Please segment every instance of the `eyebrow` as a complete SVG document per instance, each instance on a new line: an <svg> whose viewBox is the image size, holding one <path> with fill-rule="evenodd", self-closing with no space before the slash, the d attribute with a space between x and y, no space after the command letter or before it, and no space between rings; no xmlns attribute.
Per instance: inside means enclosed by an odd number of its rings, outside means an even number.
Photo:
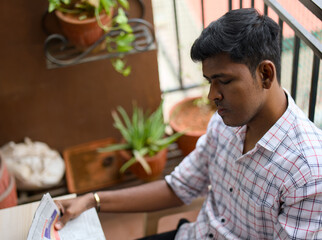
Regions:
<svg viewBox="0 0 322 240"><path fill-rule="evenodd" d="M229 75L222 73L218 73L220 74L215 74L210 76L210 78L205 75L203 75L204 78L209 79L214 79L222 77L226 77Z"/></svg>

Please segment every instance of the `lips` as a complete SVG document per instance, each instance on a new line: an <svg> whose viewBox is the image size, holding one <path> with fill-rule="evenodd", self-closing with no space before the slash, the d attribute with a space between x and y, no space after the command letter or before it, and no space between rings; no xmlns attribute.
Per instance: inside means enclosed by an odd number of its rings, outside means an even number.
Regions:
<svg viewBox="0 0 322 240"><path fill-rule="evenodd" d="M218 106L217 111L219 115L223 115L227 110L225 108L219 107Z"/></svg>

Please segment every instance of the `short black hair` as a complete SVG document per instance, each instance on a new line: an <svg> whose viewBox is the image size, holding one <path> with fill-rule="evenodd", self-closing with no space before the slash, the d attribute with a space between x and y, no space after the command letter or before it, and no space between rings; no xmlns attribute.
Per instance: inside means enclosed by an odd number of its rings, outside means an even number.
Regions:
<svg viewBox="0 0 322 240"><path fill-rule="evenodd" d="M201 35L197 38L192 46L190 54L193 61L203 61L209 57L213 57L221 53L227 53L234 62L246 64L253 76L259 63L264 60L270 60L275 64L277 79L280 84L281 64L280 37L279 38L280 30L279 25L273 20L267 16L260 14L255 8L245 8L241 9L231 10L217 20L212 22L202 31Z"/></svg>

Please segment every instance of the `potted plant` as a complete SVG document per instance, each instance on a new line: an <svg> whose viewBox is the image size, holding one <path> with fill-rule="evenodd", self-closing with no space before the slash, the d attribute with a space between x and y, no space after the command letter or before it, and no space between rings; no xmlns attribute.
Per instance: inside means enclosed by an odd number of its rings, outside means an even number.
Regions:
<svg viewBox="0 0 322 240"><path fill-rule="evenodd" d="M119 130L123 138L122 143L114 144L110 145L105 148L100 148L98 152L115 151L119 151L120 155L126 160L122 167L120 168L120 172L123 173L129 168L138 177L145 180L152 180L157 178L161 175L165 165L167 157L167 147L179 138L183 133L179 132L167 137L165 133L166 125L164 121L162 110L162 102L157 110L151 114L144 113L142 109L134 105L131 119L122 107L117 107L118 113L114 110L112 114L114 121L114 127Z"/></svg>
<svg viewBox="0 0 322 240"><path fill-rule="evenodd" d="M207 95L203 94L202 96L194 97L188 97L182 100L177 103L170 109L169 118L169 124L174 132L180 132L184 131L184 134L177 140L178 146L184 156L188 155L194 149L198 139L204 134L205 134L207 129L208 123L210 119L217 109L215 103L208 100Z"/></svg>
<svg viewBox="0 0 322 240"><path fill-rule="evenodd" d="M133 49L131 44L135 39L131 26L128 23L128 19L124 10L129 9L129 5L128 0L48 0L49 2L48 12L55 12L61 26L62 31L69 41L75 45L82 48L87 47L95 43L104 33L117 30L121 32L116 36L110 36L105 39L106 49L110 52L115 52L122 53L127 52ZM126 65L125 61L121 57L112 60L112 64L117 71L125 76L129 75L131 71L131 67Z"/></svg>

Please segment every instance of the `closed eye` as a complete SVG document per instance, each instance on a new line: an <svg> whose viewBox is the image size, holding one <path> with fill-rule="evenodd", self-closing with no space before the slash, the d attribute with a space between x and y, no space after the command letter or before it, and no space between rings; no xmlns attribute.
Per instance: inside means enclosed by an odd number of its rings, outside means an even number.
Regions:
<svg viewBox="0 0 322 240"><path fill-rule="evenodd" d="M230 80L224 81L220 81L220 84L221 82L224 86L225 85L229 84L232 80L231 78Z"/></svg>

